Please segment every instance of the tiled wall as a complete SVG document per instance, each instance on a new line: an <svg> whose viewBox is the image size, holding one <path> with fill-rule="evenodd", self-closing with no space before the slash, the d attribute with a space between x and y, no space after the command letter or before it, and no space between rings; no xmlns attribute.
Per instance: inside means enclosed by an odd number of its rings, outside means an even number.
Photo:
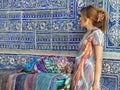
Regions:
<svg viewBox="0 0 120 90"><path fill-rule="evenodd" d="M120 68L119 70L120 64L120 52L119 54L120 48L120 1L118 0L0 0L0 68L9 68L13 69L21 66L24 65L35 57L45 54L48 55L65 55L73 57L75 57L77 48L82 36L85 31L84 29L80 27L79 16L80 18L80 9L85 6L91 4L93 4L98 7L102 7L108 11L109 17L109 24L107 32L105 36L106 41L104 49L103 73L101 83L103 90L120 90Z"/></svg>

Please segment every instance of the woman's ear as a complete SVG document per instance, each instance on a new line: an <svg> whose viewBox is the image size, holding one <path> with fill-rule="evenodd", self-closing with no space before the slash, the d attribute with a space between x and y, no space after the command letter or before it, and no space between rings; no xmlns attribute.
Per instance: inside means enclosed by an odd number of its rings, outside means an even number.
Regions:
<svg viewBox="0 0 120 90"><path fill-rule="evenodd" d="M93 23L91 19L89 18L88 17L86 21L88 25L89 25Z"/></svg>

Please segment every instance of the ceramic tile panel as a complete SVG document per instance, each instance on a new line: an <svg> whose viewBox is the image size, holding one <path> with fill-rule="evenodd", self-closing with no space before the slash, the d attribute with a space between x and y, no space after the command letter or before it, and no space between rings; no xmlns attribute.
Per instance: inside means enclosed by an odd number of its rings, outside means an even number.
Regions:
<svg viewBox="0 0 120 90"><path fill-rule="evenodd" d="M120 61L119 59L115 59L115 57L112 52L116 52L119 53L120 49L120 1L118 0L0 0L0 49L20 50L26 50L24 51L31 50L29 51L33 54L19 54L19 52L15 52L18 54L12 53L14 54L8 53L6 52L8 51L1 51L0 58L0 68L13 69L17 69L22 67L27 63L35 58L35 57L40 56L38 52L37 56L36 53L34 55L35 50L41 51L41 52L45 50L52 51L56 51L54 52L60 51L61 53L64 51L73 52L77 50L78 46L79 43L82 38L85 31L85 29L81 27L80 26L80 20L79 20L81 16L80 12L81 8L91 4L105 9L108 11L109 17L109 23L106 35L105 36L105 44L104 51L106 52L110 52L110 54L107 54L107 58L104 58L103 63L102 77L101 82L102 90L120 90L120 68L119 70L120 65ZM111 55L113 55L112 59L108 57Z"/></svg>
<svg viewBox="0 0 120 90"><path fill-rule="evenodd" d="M108 51L114 51L119 52L120 50L120 1L118 0L106 0L108 1L104 1L104 8L108 11L109 17L109 24L106 36L106 43L105 50Z"/></svg>
<svg viewBox="0 0 120 90"><path fill-rule="evenodd" d="M88 5L89 4L100 5L97 0L97 2L93 0L93 1L86 0L85 4L82 0L75 1L73 0L26 0L1 0L0 5L1 3L0 14L0 31L2 34L0 48L15 49L22 49L43 50L47 50L70 51L76 51L77 49L77 47L82 37L82 34L85 32L83 28L80 27L80 23L79 19L80 15L80 9L84 6ZM12 34L13 32L13 36ZM16 32L16 36L15 34ZM31 39L31 43L30 41Z"/></svg>
<svg viewBox="0 0 120 90"><path fill-rule="evenodd" d="M27 55L24 55L20 54L22 55L14 54L0 54L0 69L12 69L10 70L15 69L19 69L26 65L26 64L32 60L36 57L38 56L33 55L35 56L31 55L29 55L25 54Z"/></svg>
<svg viewBox="0 0 120 90"><path fill-rule="evenodd" d="M103 74L101 82L101 90L119 90L119 86L118 88L119 85L119 81L118 83L119 77L118 75L105 75Z"/></svg>
<svg viewBox="0 0 120 90"><path fill-rule="evenodd" d="M120 59L116 59L104 58L103 65L102 73L103 73L101 81L101 83L103 90L119 90L120 89L119 84L120 86L120 81L119 83L120 79L120 68L119 70L120 64Z"/></svg>

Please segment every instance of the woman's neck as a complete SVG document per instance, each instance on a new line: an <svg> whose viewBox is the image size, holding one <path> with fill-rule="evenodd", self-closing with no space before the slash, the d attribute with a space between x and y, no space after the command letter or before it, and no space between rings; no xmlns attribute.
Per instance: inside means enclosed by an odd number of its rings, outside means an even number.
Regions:
<svg viewBox="0 0 120 90"><path fill-rule="evenodd" d="M87 27L87 31L89 31L97 29L97 27L96 27L91 24L87 25L86 29Z"/></svg>

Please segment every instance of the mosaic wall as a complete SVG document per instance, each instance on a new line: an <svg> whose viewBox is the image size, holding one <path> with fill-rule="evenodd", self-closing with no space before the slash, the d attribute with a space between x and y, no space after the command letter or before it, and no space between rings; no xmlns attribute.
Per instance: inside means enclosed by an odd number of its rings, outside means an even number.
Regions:
<svg viewBox="0 0 120 90"><path fill-rule="evenodd" d="M114 51L119 52L120 50L120 0L105 0L104 3L104 8L108 11L109 17L109 26L107 32L106 39L106 43L105 50L108 51Z"/></svg>
<svg viewBox="0 0 120 90"><path fill-rule="evenodd" d="M43 52L42 50L66 52L65 51L71 52L71 53L77 50L78 46L79 43L85 31L81 26L80 28L79 16L80 18L80 12L81 8L87 5L92 4L98 7L102 7L108 11L109 17L109 24L105 39L106 39L104 50L104 51L108 53L108 54L107 58L104 58L103 65L103 74L101 82L102 88L102 90L120 90L120 58L116 59L114 52L116 52L118 57L120 57L120 52L119 54L120 48L120 1L118 0L0 0L0 68L9 69L13 69L22 67L24 65L35 58L35 57L40 56L38 52L35 56L35 50L39 50L37 51ZM24 50L23 54L19 54L19 51L15 53L9 53L5 50L3 49L15 50ZM27 51L31 53L32 54L25 54L24 52L28 50L32 50L31 51ZM112 54L113 58L110 58Z"/></svg>
<svg viewBox="0 0 120 90"><path fill-rule="evenodd" d="M24 49L41 50L52 50L73 51L77 50L77 48L78 44L82 37L82 35L84 31L80 26L79 23L80 12L79 11L83 5L87 5L90 3L101 6L100 2L95 4L96 0L86 0L86 3L80 0L79 1L71 0L3 0L1 1L0 2L0 48L15 49L21 49L26 50Z"/></svg>
<svg viewBox="0 0 120 90"><path fill-rule="evenodd" d="M102 74L101 84L103 89L101 90L120 90L120 59L113 59L107 58L109 59L104 59L103 63L103 67L102 71L103 75Z"/></svg>

